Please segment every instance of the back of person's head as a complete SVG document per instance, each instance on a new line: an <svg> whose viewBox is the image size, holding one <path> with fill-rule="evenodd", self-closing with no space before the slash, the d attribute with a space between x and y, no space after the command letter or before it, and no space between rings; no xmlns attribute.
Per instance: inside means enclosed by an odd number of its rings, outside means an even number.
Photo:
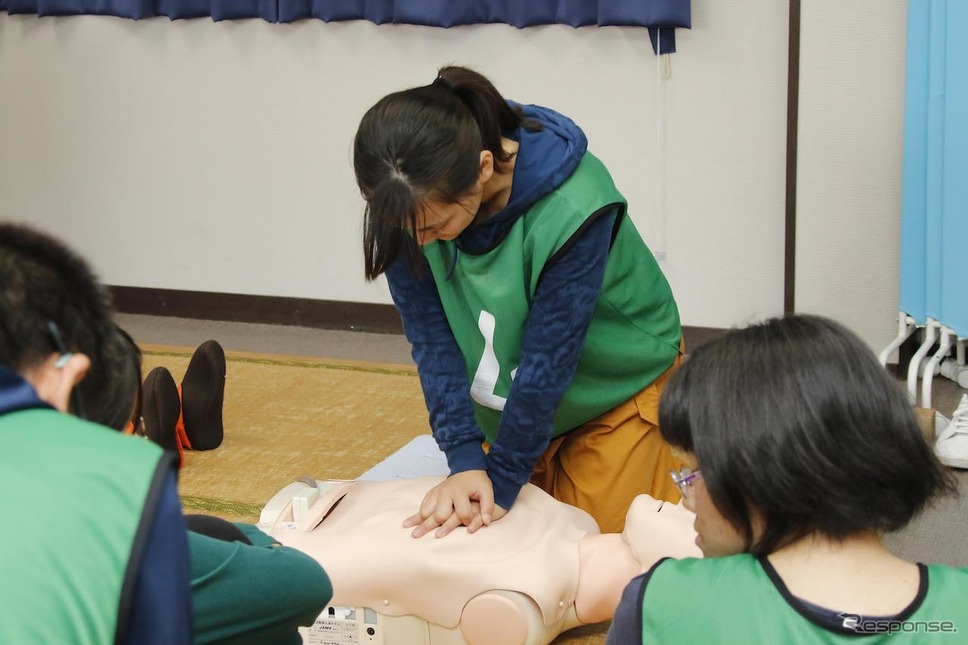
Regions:
<svg viewBox="0 0 968 645"><path fill-rule="evenodd" d="M885 532L902 528L936 495L954 486L921 433L915 414L901 387L856 335L836 322L820 317L802 315L775 319L734 331L697 349L671 378L660 400L660 432L672 444L695 455L709 496L721 514L744 536L750 552L761 556L812 532L839 540L871 530ZM755 512L762 521L762 533L755 540L751 518Z"/></svg>
<svg viewBox="0 0 968 645"><path fill-rule="evenodd" d="M368 110L362 119L354 140L353 160L357 183L367 204L364 219L365 276L371 280L383 273L402 252L413 259L416 249L417 210L425 198L455 204L474 187L479 175L481 150L491 151L497 163L508 161L511 156L503 148L502 139L521 127L540 129L539 122L523 116L520 108L510 106L490 81L479 73L464 67L448 66L440 69L436 80L430 84L388 94Z"/></svg>
<svg viewBox="0 0 968 645"><path fill-rule="evenodd" d="M123 427L132 415L136 385L140 378L135 345L112 321L110 295L98 282L87 263L79 256L53 237L29 227L8 223L0 223L0 364L22 374L40 365L63 346L67 351L87 355L91 366L77 388L86 419L115 428Z"/></svg>
<svg viewBox="0 0 968 645"><path fill-rule="evenodd" d="M143 356L141 350L129 333L122 328L118 327L118 332L127 347L131 368L124 371L131 379L126 388L133 393L133 403L128 400L126 411L124 400L118 400L118 410L112 410L109 415L110 420L97 420L97 422L117 430L125 430L129 422L133 424L136 433L142 432L143 392L142 370L143 362ZM121 385L122 391L125 386ZM122 416L126 413L127 417Z"/></svg>

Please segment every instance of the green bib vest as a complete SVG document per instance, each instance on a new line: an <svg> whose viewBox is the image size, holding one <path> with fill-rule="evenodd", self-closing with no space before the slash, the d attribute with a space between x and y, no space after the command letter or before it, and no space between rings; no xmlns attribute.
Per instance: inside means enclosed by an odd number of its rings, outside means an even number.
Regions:
<svg viewBox="0 0 968 645"><path fill-rule="evenodd" d="M115 642L119 619L126 620L137 567L129 568L133 549L146 537L138 534L149 494L159 488L167 471L160 467L162 452L159 447L49 409L32 409L0 415L0 434L3 450L0 460L0 490L4 491L3 545L0 552L0 601L4 617L0 622L0 643L20 644L37 643L103 644Z"/></svg>
<svg viewBox="0 0 968 645"><path fill-rule="evenodd" d="M928 590L920 605L903 622L882 624L860 621L844 613L845 626L861 632L847 634L831 631L809 620L788 603L755 557L744 554L707 560L691 559L677 561L669 560L656 567L647 583L642 602L642 643L790 643L805 644L854 643L874 644L888 642L894 645L934 642L960 642L955 630L964 633L968 628L968 607L963 593L968 586L968 570L936 565L928 565Z"/></svg>
<svg viewBox="0 0 968 645"><path fill-rule="evenodd" d="M540 200L513 225L503 242L483 255L460 254L453 268L454 242L442 241L423 246L449 323L464 358L478 422L490 442L495 441L501 416L521 354L523 329L542 273L594 216L617 211L617 221L602 288L573 381L561 401L552 425L555 437L577 427L625 401L651 383L671 365L679 352L681 330L677 308L669 285L651 253L625 213L626 204L603 164L587 152L573 174L556 190Z"/></svg>

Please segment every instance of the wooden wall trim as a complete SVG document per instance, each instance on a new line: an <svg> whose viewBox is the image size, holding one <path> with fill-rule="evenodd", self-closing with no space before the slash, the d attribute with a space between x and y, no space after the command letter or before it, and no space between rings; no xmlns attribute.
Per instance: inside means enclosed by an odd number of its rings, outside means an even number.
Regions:
<svg viewBox="0 0 968 645"><path fill-rule="evenodd" d="M121 286L110 286L116 308L123 313L223 321L287 325L313 328L361 331L365 332L403 334L403 328L394 305L333 301L286 297L220 293Z"/></svg>
<svg viewBox="0 0 968 645"><path fill-rule="evenodd" d="M790 0L789 11L788 70L786 161L784 265L784 297L783 308L784 314L789 315L795 313L796 238L797 220L796 206L797 190L798 118L799 96L800 50L801 0Z"/></svg>
<svg viewBox="0 0 968 645"><path fill-rule="evenodd" d="M120 286L110 286L116 309L121 313L206 320L299 326L311 328L393 334L403 334L403 328L394 305L335 301L269 296L219 293ZM700 345L725 333L726 329L685 326L683 330L687 351L693 350Z"/></svg>

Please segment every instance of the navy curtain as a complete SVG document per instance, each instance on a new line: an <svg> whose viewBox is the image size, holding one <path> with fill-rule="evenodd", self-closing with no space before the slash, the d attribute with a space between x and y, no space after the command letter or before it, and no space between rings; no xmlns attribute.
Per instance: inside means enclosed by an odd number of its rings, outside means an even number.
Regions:
<svg viewBox="0 0 968 645"><path fill-rule="evenodd" d="M326 21L367 20L377 24L396 23L444 27L488 23L502 23L521 28L547 24L566 24L575 27L591 25L604 26L636 26L649 28L653 47L658 54L675 52L675 28L689 28L691 24L690 0L0 0L0 9L12 14L36 14L40 16L57 16L87 14L106 15L135 19L163 16L173 19L209 17L216 21L250 18L259 18L271 22L288 22L305 19L320 19Z"/></svg>

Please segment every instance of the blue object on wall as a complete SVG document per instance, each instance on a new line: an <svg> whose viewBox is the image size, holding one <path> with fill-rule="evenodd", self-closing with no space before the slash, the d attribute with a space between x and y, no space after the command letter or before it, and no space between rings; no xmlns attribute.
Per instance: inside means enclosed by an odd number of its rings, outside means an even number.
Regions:
<svg viewBox="0 0 968 645"><path fill-rule="evenodd" d="M675 28L691 28L691 0L0 0L0 10L13 14L36 14L40 16L56 16L85 14L106 15L135 19L165 16L171 19L210 17L215 21L250 18L260 18L270 22L289 22L305 19L320 19L326 21L367 20L376 24L395 23L443 27L501 22L520 28L549 24L565 24L573 26L636 26L649 28L653 48L658 54L675 52Z"/></svg>
<svg viewBox="0 0 968 645"><path fill-rule="evenodd" d="M968 25L968 4L962 0L911 0L909 4L906 80L899 307L923 324L927 316L951 328L961 337L968 336L968 263L964 249L968 234L968 77L968 41L963 37Z"/></svg>

